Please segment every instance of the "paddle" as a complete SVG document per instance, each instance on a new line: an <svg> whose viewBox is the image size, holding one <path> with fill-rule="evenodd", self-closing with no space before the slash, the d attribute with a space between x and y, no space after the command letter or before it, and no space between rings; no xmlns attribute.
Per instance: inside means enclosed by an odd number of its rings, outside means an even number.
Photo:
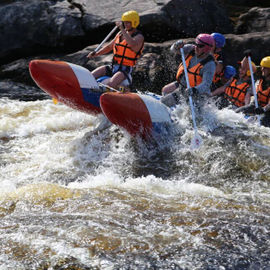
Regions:
<svg viewBox="0 0 270 270"><path fill-rule="evenodd" d="M92 53L94 56L96 53L103 45L112 35L118 28L118 26L115 26L110 32L104 39L96 48ZM90 79L92 87L89 87L93 89L98 89L97 81L96 80L90 71L91 74L90 75L89 81ZM86 58L86 60L84 64L86 64L86 62L90 59ZM84 55L83 57L85 57Z"/></svg>
<svg viewBox="0 0 270 270"><path fill-rule="evenodd" d="M192 149L196 149L200 147L201 146L203 142L201 137L198 133L195 117L195 112L193 104L192 96L190 94L189 97L189 102L191 110L192 117L194 129L194 136L192 140L191 141L191 145ZM189 78L188 77L187 70L184 53L183 48L180 48L182 60L182 62L184 69L185 76L186 80L187 88L190 88Z"/></svg>
<svg viewBox="0 0 270 270"><path fill-rule="evenodd" d="M121 92L107 85L102 83L98 83L99 85L103 87L107 90L114 92Z"/></svg>
<svg viewBox="0 0 270 270"><path fill-rule="evenodd" d="M97 47L93 52L95 54L103 45L111 36L118 28L118 26L115 26L110 32L104 39Z"/></svg>
<svg viewBox="0 0 270 270"><path fill-rule="evenodd" d="M252 66L251 57L252 56L248 55L248 59L250 74L251 75L252 89L255 103L255 107L258 108L258 102L256 90L255 85L254 76ZM257 115L258 123L260 126L260 117L261 116Z"/></svg>

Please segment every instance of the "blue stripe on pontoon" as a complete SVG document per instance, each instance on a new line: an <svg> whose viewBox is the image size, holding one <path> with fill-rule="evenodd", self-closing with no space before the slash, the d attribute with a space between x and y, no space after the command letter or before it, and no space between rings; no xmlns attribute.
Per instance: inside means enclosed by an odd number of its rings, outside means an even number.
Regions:
<svg viewBox="0 0 270 270"><path fill-rule="evenodd" d="M83 96L84 101L88 102L89 103L96 107L100 108L100 104L99 99L100 101L100 96L104 93L100 92L90 90L92 89L86 88L81 88Z"/></svg>

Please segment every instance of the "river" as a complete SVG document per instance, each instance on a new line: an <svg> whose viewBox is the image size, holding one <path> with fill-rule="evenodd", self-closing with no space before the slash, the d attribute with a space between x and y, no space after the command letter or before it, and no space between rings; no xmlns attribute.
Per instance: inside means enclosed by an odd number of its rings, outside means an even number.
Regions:
<svg viewBox="0 0 270 270"><path fill-rule="evenodd" d="M92 116L71 109L62 104L55 104L46 96L36 97L30 88L28 97L24 88L24 99L19 99L20 94L16 92L2 91L0 98L0 264L0 270L49 269L189 269L223 270L228 269L270 269L270 129L251 124L241 115L228 110L218 111L212 108L208 112L207 120L199 124L199 132L203 139L203 144L196 152L190 148L193 131L190 113L187 107L176 110L176 130L171 137L160 138L152 142L145 142L138 138L130 138L126 132L114 126L99 132L94 131L101 118Z"/></svg>

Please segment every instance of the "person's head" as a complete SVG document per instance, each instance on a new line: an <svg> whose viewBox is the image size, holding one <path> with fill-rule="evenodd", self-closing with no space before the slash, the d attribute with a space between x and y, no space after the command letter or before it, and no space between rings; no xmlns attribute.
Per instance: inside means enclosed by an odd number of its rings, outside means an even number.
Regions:
<svg viewBox="0 0 270 270"><path fill-rule="evenodd" d="M203 57L210 53L214 46L214 39L211 35L202 33L197 36L195 40L195 52L197 56L198 57L202 58Z"/></svg>
<svg viewBox="0 0 270 270"><path fill-rule="evenodd" d="M263 58L260 63L261 69L262 74L263 78L268 78L266 79L270 80L270 56L267 56Z"/></svg>
<svg viewBox="0 0 270 270"><path fill-rule="evenodd" d="M220 52L225 45L226 41L224 36L222 34L218 33L213 33L210 35L214 38L215 44L215 48L214 52Z"/></svg>
<svg viewBox="0 0 270 270"><path fill-rule="evenodd" d="M248 80L251 75L251 72L249 68L249 65L245 58L243 58L245 59L240 62L238 62L239 66L239 77L243 79L247 79ZM251 62L252 66L252 70L253 74L255 73L257 69L255 63L253 62Z"/></svg>
<svg viewBox="0 0 270 270"><path fill-rule="evenodd" d="M226 80L228 80L235 76L236 74L236 70L233 66L229 65L227 65L224 70L224 76Z"/></svg>
<svg viewBox="0 0 270 270"><path fill-rule="evenodd" d="M216 67L215 71L218 75L219 74L223 73L224 69L224 65L222 60L218 60L220 61L216 61Z"/></svg>
<svg viewBox="0 0 270 270"><path fill-rule="evenodd" d="M134 29L132 28L137 28L140 22L139 14L136 11L132 10L130 11L128 11L122 14L121 20L124 24L126 29L129 30Z"/></svg>

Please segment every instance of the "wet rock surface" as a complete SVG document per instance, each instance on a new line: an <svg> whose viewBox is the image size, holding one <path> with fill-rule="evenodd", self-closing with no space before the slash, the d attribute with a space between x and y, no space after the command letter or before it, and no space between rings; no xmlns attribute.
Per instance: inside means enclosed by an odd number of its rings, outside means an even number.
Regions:
<svg viewBox="0 0 270 270"><path fill-rule="evenodd" d="M223 33L226 38L226 45L224 51L226 62L232 65L236 65L237 61L242 58L244 49L252 49L252 59L258 65L262 57L270 54L270 9L264 1L222 1L208 0L200 1L194 0L186 1L182 0L136 1L130 1L126 3L102 0L97 2L88 0L40 1L35 0L17 1L1 1L0 8L0 26L2 30L0 41L0 80L1 97L7 93L6 80L9 84L10 91L14 91L16 84L36 87L30 76L28 68L29 61L36 58L47 59L55 59L67 61L84 66L91 70L105 63L111 63L111 54L89 60L85 56L99 44L114 26L113 22L120 19L123 12L127 10L135 9L139 12L141 21L139 28L144 34L146 42L144 52L134 71L134 88L160 93L162 86L175 78L175 74L179 59L170 53L169 48L176 39L183 39L187 42L191 42L197 34L204 32L208 33L217 32ZM14 87L10 86L13 81Z"/></svg>

